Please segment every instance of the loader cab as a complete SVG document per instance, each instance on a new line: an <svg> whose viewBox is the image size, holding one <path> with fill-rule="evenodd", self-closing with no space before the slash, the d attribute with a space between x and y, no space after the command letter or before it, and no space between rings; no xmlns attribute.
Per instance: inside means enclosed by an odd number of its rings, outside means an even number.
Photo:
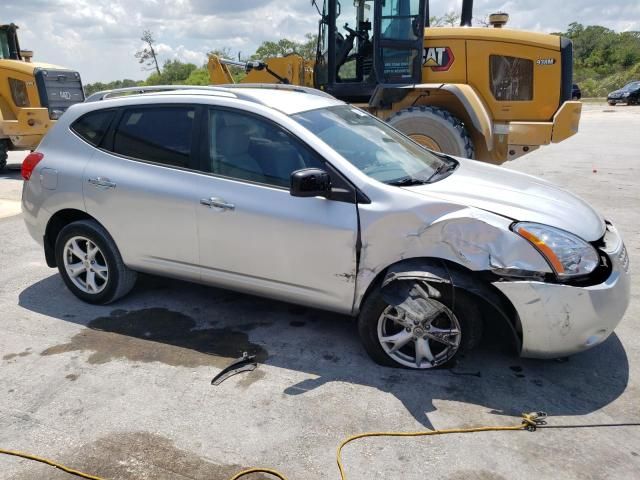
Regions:
<svg viewBox="0 0 640 480"><path fill-rule="evenodd" d="M17 26L14 24L9 24L7 25L0 25L0 59L22 60L20 52L20 48L17 35Z"/></svg>
<svg viewBox="0 0 640 480"><path fill-rule="evenodd" d="M316 63L314 69L314 86L346 101L355 102L368 102L378 84L400 85L420 83L425 22L428 17L428 2L424 0L325 0L321 9L315 1L320 17Z"/></svg>

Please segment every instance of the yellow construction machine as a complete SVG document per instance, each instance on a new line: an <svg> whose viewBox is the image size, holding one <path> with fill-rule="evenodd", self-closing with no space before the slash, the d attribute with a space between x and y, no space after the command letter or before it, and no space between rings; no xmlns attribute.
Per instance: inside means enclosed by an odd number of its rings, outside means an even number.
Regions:
<svg viewBox="0 0 640 480"><path fill-rule="evenodd" d="M0 25L0 171L6 166L8 150L31 150L35 148L45 133L71 104L84 101L84 95L80 76L77 72L48 64L31 62L33 52L20 49L17 33L18 27L14 24Z"/></svg>
<svg viewBox="0 0 640 480"><path fill-rule="evenodd" d="M471 27L473 0L463 0L460 27L429 27L429 0L324 0L322 7L312 0L320 15L316 61L306 62L298 55L242 63L211 56L208 65L211 84L233 83L229 70L230 65L242 66L248 72L242 83L285 83L315 87L369 111L429 148L454 155L499 164L525 154L540 146L563 141L577 132L581 113L581 102L572 101L573 54L571 41L560 36L502 28L509 18L505 13L490 15L491 28Z"/></svg>

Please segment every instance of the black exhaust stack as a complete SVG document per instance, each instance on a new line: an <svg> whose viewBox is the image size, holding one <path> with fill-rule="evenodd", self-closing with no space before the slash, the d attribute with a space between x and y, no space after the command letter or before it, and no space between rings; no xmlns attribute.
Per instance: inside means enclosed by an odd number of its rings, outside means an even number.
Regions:
<svg viewBox="0 0 640 480"><path fill-rule="evenodd" d="M464 27L468 27L472 26L473 4L473 0L463 0L461 16L461 21L460 26Z"/></svg>

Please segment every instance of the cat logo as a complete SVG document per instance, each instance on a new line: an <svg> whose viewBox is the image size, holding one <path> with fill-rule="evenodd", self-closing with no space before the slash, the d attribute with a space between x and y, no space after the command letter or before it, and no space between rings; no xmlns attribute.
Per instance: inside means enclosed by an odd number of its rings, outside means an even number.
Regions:
<svg viewBox="0 0 640 480"><path fill-rule="evenodd" d="M427 48L424 48L423 59L423 67L430 67L432 71L440 72L449 70L454 60L454 56L452 50L448 47L431 47Z"/></svg>

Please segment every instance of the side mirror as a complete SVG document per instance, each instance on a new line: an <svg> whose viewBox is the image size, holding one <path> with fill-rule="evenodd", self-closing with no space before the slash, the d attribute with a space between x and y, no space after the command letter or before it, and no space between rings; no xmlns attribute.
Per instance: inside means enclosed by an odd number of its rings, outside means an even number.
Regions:
<svg viewBox="0 0 640 480"><path fill-rule="evenodd" d="M291 173L290 180L291 178L290 195L298 197L315 197L319 196L328 197L331 191L331 180L329 174L324 170L316 168L308 168L306 169L298 170Z"/></svg>

